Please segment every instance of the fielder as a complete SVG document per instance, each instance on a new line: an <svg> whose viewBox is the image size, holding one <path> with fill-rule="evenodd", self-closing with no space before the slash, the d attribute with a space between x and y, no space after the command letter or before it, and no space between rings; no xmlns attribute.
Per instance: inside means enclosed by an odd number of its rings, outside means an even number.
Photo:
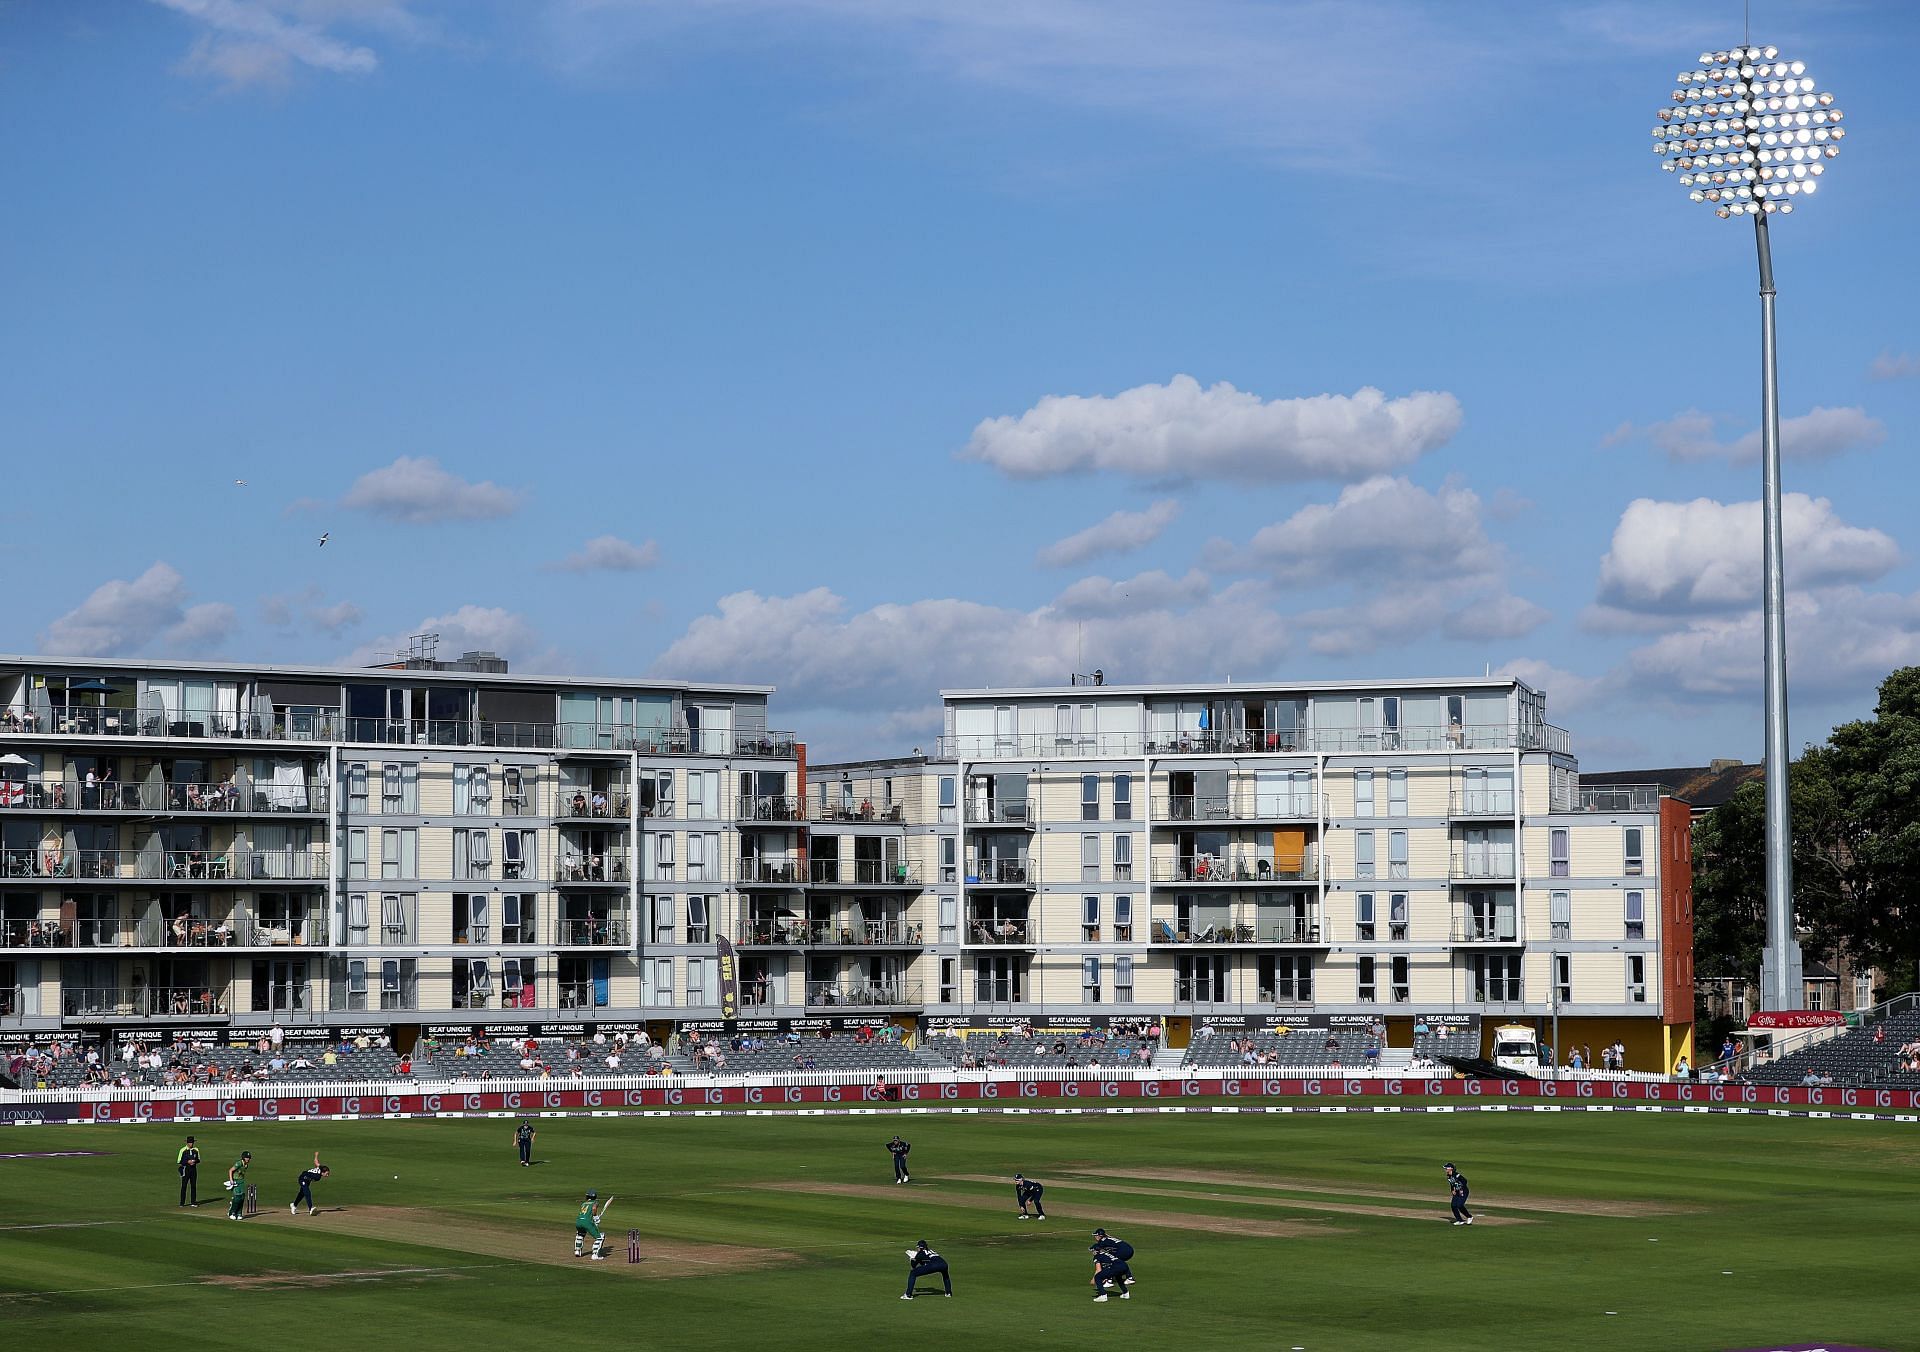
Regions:
<svg viewBox="0 0 1920 1352"><path fill-rule="evenodd" d="M298 1178L298 1195L289 1207L290 1214L297 1215L299 1206L302 1201L306 1203L309 1216L317 1214L311 1187L313 1183L330 1175L330 1168L322 1164L316 1150L312 1167L302 1171Z"/></svg>
<svg viewBox="0 0 1920 1352"><path fill-rule="evenodd" d="M949 1267L946 1261L922 1239L916 1248L905 1251L910 1265L905 1294L900 1299L909 1300L914 1299L914 1289L916 1281L923 1277L940 1276L944 1285L944 1296L950 1298L953 1293Z"/></svg>
<svg viewBox="0 0 1920 1352"><path fill-rule="evenodd" d="M530 1120L523 1119L515 1129L515 1139L521 1166L530 1168L532 1151L536 1132Z"/></svg>
<svg viewBox="0 0 1920 1352"><path fill-rule="evenodd" d="M1453 1225L1472 1225L1474 1218L1467 1206L1469 1191L1467 1178L1450 1162L1443 1167L1450 1188L1450 1203Z"/></svg>
<svg viewBox="0 0 1920 1352"><path fill-rule="evenodd" d="M246 1175L252 1161L251 1152L244 1150L229 1170L225 1185L229 1192L228 1220L242 1220L247 1188Z"/></svg>
<svg viewBox="0 0 1920 1352"><path fill-rule="evenodd" d="M1129 1298L1128 1288L1136 1281L1129 1264L1135 1252L1131 1244L1117 1237L1110 1236L1102 1227L1093 1232L1094 1243L1089 1246L1096 1264L1096 1274L1093 1280L1099 1294L1095 1299L1104 1299L1104 1286L1109 1283L1119 1286L1123 1298Z"/></svg>
<svg viewBox="0 0 1920 1352"><path fill-rule="evenodd" d="M887 1143L887 1148L892 1156L896 1183L910 1183L910 1175L908 1171L907 1159L911 1146L897 1134Z"/></svg>
<svg viewBox="0 0 1920 1352"><path fill-rule="evenodd" d="M180 1206L198 1206L197 1193L197 1172L201 1157L194 1136L189 1135L178 1153L176 1162L180 1180Z"/></svg>
<svg viewBox="0 0 1920 1352"><path fill-rule="evenodd" d="M598 1223L613 1199L609 1198L606 1204L596 1209L597 1191L588 1190L580 1207L576 1220L574 1257L583 1257L587 1238L591 1237L593 1242L591 1257L592 1261L604 1261L604 1235Z"/></svg>
<svg viewBox="0 0 1920 1352"><path fill-rule="evenodd" d="M1026 1179L1021 1173L1015 1173L1014 1178L1016 1200L1019 1207L1018 1218L1023 1220L1030 1219L1029 1206L1033 1208L1034 1218L1041 1220L1047 1219L1042 1199L1044 1191L1043 1185L1036 1181Z"/></svg>

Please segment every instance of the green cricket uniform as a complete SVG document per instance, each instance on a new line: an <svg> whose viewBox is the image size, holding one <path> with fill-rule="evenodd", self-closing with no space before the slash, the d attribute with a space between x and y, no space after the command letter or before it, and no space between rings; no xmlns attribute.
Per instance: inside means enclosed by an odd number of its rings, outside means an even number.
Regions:
<svg viewBox="0 0 1920 1352"><path fill-rule="evenodd" d="M589 1235L597 1239L603 1237L597 1221L595 1210L591 1202L583 1202L575 1224L577 1234Z"/></svg>
<svg viewBox="0 0 1920 1352"><path fill-rule="evenodd" d="M235 1162L232 1168L233 1185L230 1196L229 1207L229 1217L238 1218L243 1214L247 1187L245 1174L250 1166L250 1160L243 1159Z"/></svg>

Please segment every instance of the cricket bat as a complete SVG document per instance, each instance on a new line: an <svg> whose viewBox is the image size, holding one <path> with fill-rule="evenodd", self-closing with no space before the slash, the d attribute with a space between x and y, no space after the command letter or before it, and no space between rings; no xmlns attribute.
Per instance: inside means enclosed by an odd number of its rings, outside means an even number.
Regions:
<svg viewBox="0 0 1920 1352"><path fill-rule="evenodd" d="M614 1198L610 1196L601 1207L596 1217L596 1225L600 1222L610 1208Z"/></svg>

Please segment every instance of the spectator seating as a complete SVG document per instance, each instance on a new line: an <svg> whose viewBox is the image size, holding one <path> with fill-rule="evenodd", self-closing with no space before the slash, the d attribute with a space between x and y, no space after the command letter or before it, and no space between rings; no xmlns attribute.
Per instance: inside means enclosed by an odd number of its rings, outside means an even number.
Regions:
<svg viewBox="0 0 1920 1352"><path fill-rule="evenodd" d="M1155 1042L1139 1037L1100 1038L1092 1035L1078 1036L1051 1030L1030 1035L1007 1033L1003 1043L1001 1033L977 1030L965 1035L929 1035L923 1043L926 1049L940 1057L944 1065L961 1066L970 1053L982 1068L1045 1069L1150 1065Z"/></svg>
<svg viewBox="0 0 1920 1352"><path fill-rule="evenodd" d="M1871 1084L1897 1078L1903 1080L1914 1078L1912 1071L1904 1074L1897 1069L1899 1046L1920 1037L1920 1011L1908 1011L1868 1023L1847 1033L1789 1053L1777 1060L1753 1067L1738 1077L1748 1083L1771 1085L1801 1085L1809 1073L1830 1078L1834 1084ZM1884 1026L1887 1032L1884 1041L1874 1041L1874 1028Z"/></svg>
<svg viewBox="0 0 1920 1352"><path fill-rule="evenodd" d="M1335 1064L1347 1069L1365 1069L1369 1063L1365 1048L1374 1041L1364 1029L1354 1028L1324 1033L1317 1030L1305 1030L1284 1034L1262 1031L1197 1038L1188 1048L1185 1064L1197 1068L1236 1068L1249 1066L1245 1051L1235 1050L1233 1043L1252 1044L1254 1067L1323 1067Z"/></svg>
<svg viewBox="0 0 1920 1352"><path fill-rule="evenodd" d="M1465 1028L1435 1025L1426 1033L1420 1032L1420 1026L1416 1023L1411 1050L1414 1057L1432 1061L1442 1056L1476 1058L1481 1055L1481 1035L1478 1026Z"/></svg>
<svg viewBox="0 0 1920 1352"><path fill-rule="evenodd" d="M729 1045L732 1039L709 1039L707 1045L716 1047L725 1064L689 1056L689 1069L696 1074L757 1074L790 1073L807 1069L824 1072L879 1073L947 1067L947 1063L937 1057L929 1057L902 1043L882 1040L859 1041L847 1034L830 1038L804 1037L797 1042L771 1037L755 1048L741 1050ZM794 1064L797 1056L803 1064Z"/></svg>

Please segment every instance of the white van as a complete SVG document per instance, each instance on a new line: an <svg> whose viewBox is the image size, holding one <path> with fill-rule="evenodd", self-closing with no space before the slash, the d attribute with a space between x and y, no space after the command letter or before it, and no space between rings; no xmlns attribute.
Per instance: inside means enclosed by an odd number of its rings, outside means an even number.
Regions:
<svg viewBox="0 0 1920 1352"><path fill-rule="evenodd" d="M1499 1068L1537 1076L1542 1073L1541 1056L1536 1033L1531 1027L1523 1025L1502 1025L1495 1028L1492 1059Z"/></svg>

